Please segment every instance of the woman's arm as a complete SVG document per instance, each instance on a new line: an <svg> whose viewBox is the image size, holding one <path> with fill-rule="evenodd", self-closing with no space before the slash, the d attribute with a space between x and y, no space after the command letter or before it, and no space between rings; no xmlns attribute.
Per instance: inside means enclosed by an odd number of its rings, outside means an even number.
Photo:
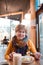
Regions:
<svg viewBox="0 0 43 65"><path fill-rule="evenodd" d="M10 41L6 50L5 55L5 59L8 59L6 60L10 59L9 55L12 51L12 41Z"/></svg>
<svg viewBox="0 0 43 65"><path fill-rule="evenodd" d="M37 52L35 47L31 40L28 41L28 45L30 49L30 51L34 52L33 53L34 58L35 56L35 59L39 60L41 55L40 52Z"/></svg>
<svg viewBox="0 0 43 65"><path fill-rule="evenodd" d="M31 53L36 53L37 52L35 47L32 41L30 40L28 40L28 46L30 50L31 51L33 52Z"/></svg>

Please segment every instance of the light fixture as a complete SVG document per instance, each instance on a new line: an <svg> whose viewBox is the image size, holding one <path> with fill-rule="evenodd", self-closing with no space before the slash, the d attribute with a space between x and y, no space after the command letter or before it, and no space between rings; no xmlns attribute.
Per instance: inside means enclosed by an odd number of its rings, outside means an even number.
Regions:
<svg viewBox="0 0 43 65"><path fill-rule="evenodd" d="M30 25L31 21L31 13L26 13L23 20L22 20L21 24L22 24L29 27L32 25Z"/></svg>
<svg viewBox="0 0 43 65"><path fill-rule="evenodd" d="M31 13L26 13L24 17L26 19L31 19Z"/></svg>
<svg viewBox="0 0 43 65"><path fill-rule="evenodd" d="M5 0L6 8L6 14L8 9L7 8L7 0Z"/></svg>
<svg viewBox="0 0 43 65"><path fill-rule="evenodd" d="M6 15L8 11L7 10L8 10L7 7L7 0L5 0L6 7ZM5 16L6 19L9 17Z"/></svg>

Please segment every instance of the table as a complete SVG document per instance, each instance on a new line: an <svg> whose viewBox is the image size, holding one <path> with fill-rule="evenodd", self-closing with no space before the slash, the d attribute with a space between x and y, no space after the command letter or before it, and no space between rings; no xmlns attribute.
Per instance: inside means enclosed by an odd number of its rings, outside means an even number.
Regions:
<svg viewBox="0 0 43 65"><path fill-rule="evenodd" d="M24 65L43 65L43 56L41 56L40 60L34 60L32 63L28 64L21 64Z"/></svg>
<svg viewBox="0 0 43 65"><path fill-rule="evenodd" d="M42 56L40 60L35 60L31 63L29 64L28 62L27 64L25 63L21 64L24 65L43 65L43 58ZM12 62L9 64L7 65L12 65Z"/></svg>
<svg viewBox="0 0 43 65"><path fill-rule="evenodd" d="M43 65L43 60L38 60L40 61L36 60L38 61L35 60L35 61L29 64L21 64L24 65Z"/></svg>

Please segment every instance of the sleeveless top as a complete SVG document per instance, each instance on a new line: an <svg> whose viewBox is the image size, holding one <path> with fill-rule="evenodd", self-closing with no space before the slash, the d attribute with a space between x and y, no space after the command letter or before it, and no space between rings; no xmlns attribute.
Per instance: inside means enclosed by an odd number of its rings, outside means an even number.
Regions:
<svg viewBox="0 0 43 65"><path fill-rule="evenodd" d="M15 52L17 53L21 53L23 56L27 54L26 53L28 49L27 43L24 47L22 47L18 46L16 41L15 40L16 37L14 35L12 43L13 49L15 46L16 50ZM27 40L26 39L28 38L25 38L26 42Z"/></svg>

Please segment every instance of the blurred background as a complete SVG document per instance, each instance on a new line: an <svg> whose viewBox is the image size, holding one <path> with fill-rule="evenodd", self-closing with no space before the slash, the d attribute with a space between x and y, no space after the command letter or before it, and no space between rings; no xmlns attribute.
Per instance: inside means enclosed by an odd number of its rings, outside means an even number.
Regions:
<svg viewBox="0 0 43 65"><path fill-rule="evenodd" d="M0 59L1 57L0 62L4 62L5 61L4 56L5 51L8 45L7 44L3 44L3 40L6 35L6 38L8 42L9 42L15 34L15 29L16 25L20 24L20 23L26 26L28 31L28 35L29 39L31 39L37 50L38 51L43 54L43 0L0 0ZM2 51L3 51L3 52L2 53Z"/></svg>

